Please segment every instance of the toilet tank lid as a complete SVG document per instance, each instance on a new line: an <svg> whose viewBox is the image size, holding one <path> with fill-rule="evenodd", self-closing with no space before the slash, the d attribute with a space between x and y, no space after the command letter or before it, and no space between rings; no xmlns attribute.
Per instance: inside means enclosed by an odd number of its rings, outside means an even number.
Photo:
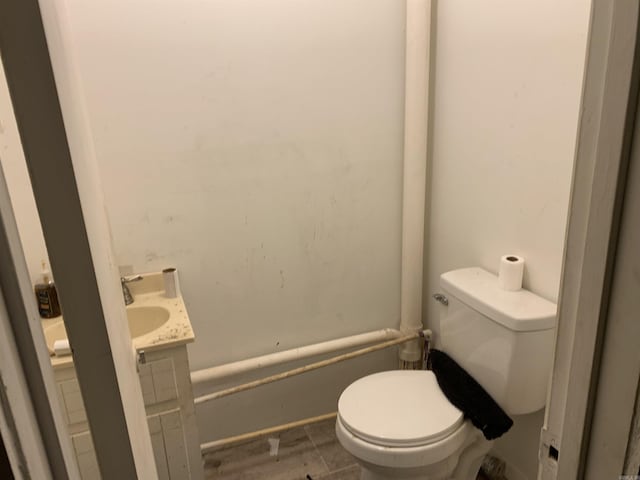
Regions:
<svg viewBox="0 0 640 480"><path fill-rule="evenodd" d="M542 298L527 290L509 291L500 288L497 276L478 267L471 267L447 272L441 275L440 282L443 289L451 296L455 297L473 309L493 320L514 331L532 331L552 329L556 327L556 304Z"/></svg>

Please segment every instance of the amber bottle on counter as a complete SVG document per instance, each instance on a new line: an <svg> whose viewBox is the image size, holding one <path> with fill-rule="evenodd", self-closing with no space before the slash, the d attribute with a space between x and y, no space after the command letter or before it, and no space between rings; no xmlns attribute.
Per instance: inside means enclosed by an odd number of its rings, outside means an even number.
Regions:
<svg viewBox="0 0 640 480"><path fill-rule="evenodd" d="M46 270L44 261L42 263L43 271L42 282L35 285L35 292L39 313L42 318L53 318L61 315L61 310L54 281L51 278L50 273Z"/></svg>

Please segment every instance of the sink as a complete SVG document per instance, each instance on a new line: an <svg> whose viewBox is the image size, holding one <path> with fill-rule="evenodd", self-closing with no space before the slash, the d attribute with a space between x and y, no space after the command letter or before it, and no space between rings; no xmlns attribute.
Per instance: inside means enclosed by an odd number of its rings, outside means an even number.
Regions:
<svg viewBox="0 0 640 480"><path fill-rule="evenodd" d="M155 306L142 306L140 307L127 307L126 311L127 315L130 334L132 339L146 335L156 330L169 321L170 313L166 308ZM63 320L56 323L45 328L44 333L48 349L52 355L54 351L53 348L55 341L67 339L67 336Z"/></svg>
<svg viewBox="0 0 640 480"><path fill-rule="evenodd" d="M146 306L142 307L131 307L127 308L127 314L130 334L133 339L147 334L161 327L168 321L170 314L168 310L164 308L156 306Z"/></svg>

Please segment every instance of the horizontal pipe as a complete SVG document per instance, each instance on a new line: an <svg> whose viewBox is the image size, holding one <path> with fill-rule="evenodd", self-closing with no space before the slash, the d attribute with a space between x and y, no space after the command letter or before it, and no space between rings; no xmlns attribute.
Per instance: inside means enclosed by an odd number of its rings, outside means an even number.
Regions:
<svg viewBox="0 0 640 480"><path fill-rule="evenodd" d="M202 454L208 451L219 449L231 445L251 440L268 435L277 433L295 428L320 422L334 418L337 416L337 412L334 412L301 420L263 429L217 440L205 443L201 445Z"/></svg>
<svg viewBox="0 0 640 480"><path fill-rule="evenodd" d="M402 335L399 330L391 329L383 329L351 336L264 355L191 372L191 380L194 385L210 382L271 366L351 348L396 338Z"/></svg>
<svg viewBox="0 0 640 480"><path fill-rule="evenodd" d="M409 341L426 335L430 335L431 331L425 331L429 333L419 332L410 334L375 345L327 359L294 369L260 379L233 387L197 397L193 400L196 404L212 401L230 395L234 394L298 375L367 354Z"/></svg>

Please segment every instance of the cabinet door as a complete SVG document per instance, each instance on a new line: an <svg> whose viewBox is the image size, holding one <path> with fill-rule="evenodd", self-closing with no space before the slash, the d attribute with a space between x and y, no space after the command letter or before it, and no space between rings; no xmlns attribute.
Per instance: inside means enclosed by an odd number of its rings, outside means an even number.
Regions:
<svg viewBox="0 0 640 480"><path fill-rule="evenodd" d="M159 415L153 415L148 417L148 422L153 450L158 474L158 480L170 480L164 441L161 421Z"/></svg>
<svg viewBox="0 0 640 480"><path fill-rule="evenodd" d="M91 436L89 430L80 434L72 435L72 443L74 448L79 469L82 480L100 480L101 477Z"/></svg>
<svg viewBox="0 0 640 480"><path fill-rule="evenodd" d="M173 362L173 358L164 358L166 359L154 360L138 366L140 382L145 406L149 406L178 399L178 390Z"/></svg>
<svg viewBox="0 0 640 480"><path fill-rule="evenodd" d="M180 409L175 409L159 415L160 417L165 446L165 450L170 479L175 480L190 479L190 474L186 451L186 444Z"/></svg>
<svg viewBox="0 0 640 480"><path fill-rule="evenodd" d="M174 368L172 357L160 360L150 362L153 380L155 398L157 403L174 400L178 398L178 394Z"/></svg>
<svg viewBox="0 0 640 480"><path fill-rule="evenodd" d="M77 379L73 378L68 380L62 381L58 383L59 396L61 400L61 405L66 418L67 424L70 425L86 422L87 418L80 389Z"/></svg>
<svg viewBox="0 0 640 480"><path fill-rule="evenodd" d="M145 406L153 405L156 403L156 399L153 381L151 366L148 364L139 364L138 367L142 393Z"/></svg>

